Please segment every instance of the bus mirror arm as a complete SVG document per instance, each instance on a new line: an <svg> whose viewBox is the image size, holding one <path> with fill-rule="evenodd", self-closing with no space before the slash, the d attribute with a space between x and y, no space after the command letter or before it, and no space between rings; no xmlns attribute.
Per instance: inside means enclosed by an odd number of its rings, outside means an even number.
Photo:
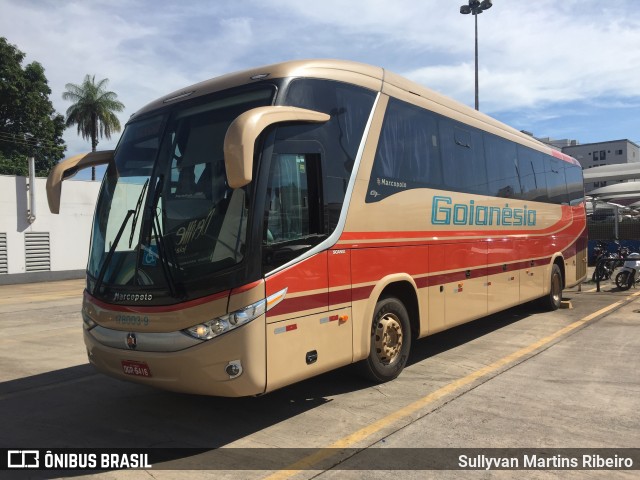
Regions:
<svg viewBox="0 0 640 480"><path fill-rule="evenodd" d="M55 166L48 176L46 185L48 205L52 214L59 214L62 182L72 177L79 171L89 167L107 164L113 161L114 155L114 150L109 150L80 154L66 159Z"/></svg>
<svg viewBox="0 0 640 480"><path fill-rule="evenodd" d="M330 115L312 110L286 106L267 106L252 109L238 116L229 126L224 139L224 155L228 186L234 189L244 186L251 182L252 178L255 143L260 134L269 126L277 123L290 122L309 122L322 123L330 120Z"/></svg>

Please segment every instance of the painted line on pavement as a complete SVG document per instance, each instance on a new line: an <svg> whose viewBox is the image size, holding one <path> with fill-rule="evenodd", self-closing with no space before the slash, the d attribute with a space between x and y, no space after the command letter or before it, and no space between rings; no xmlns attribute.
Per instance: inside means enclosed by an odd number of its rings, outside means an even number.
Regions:
<svg viewBox="0 0 640 480"><path fill-rule="evenodd" d="M464 387L489 374L495 372L505 366L520 359L557 339L616 308L621 306L640 294L637 292L588 315L545 337L457 380L452 382L406 406L338 440L327 447L321 448L316 452L292 464L285 469L274 473L265 478L265 480L280 480L289 478L304 469L312 469L313 466L336 454L335 449L342 449L352 447L359 442L396 422L413 414L430 404Z"/></svg>

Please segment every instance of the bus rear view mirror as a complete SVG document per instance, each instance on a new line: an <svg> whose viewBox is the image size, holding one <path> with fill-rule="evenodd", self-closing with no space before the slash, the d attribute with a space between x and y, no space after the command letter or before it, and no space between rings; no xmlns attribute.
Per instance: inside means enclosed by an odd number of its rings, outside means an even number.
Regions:
<svg viewBox="0 0 640 480"><path fill-rule="evenodd" d="M244 186L251 182L252 178L254 151L256 140L263 130L274 123L293 122L310 122L321 123L329 120L330 116L324 113L295 107L283 106L267 106L252 109L238 116L230 125L226 133L224 141L224 155L228 186L234 189Z"/></svg>
<svg viewBox="0 0 640 480"><path fill-rule="evenodd" d="M47 179L46 190L47 188L47 199L51 213L55 214L59 213L61 194L61 187L63 181L72 177L81 170L91 167L110 163L114 157L114 150L108 150L81 154L71 157L56 165L50 173Z"/></svg>

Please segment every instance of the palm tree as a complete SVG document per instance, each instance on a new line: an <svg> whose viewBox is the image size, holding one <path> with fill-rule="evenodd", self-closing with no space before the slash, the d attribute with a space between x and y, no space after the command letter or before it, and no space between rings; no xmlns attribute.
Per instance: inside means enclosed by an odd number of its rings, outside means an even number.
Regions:
<svg viewBox="0 0 640 480"><path fill-rule="evenodd" d="M98 136L110 139L113 132L118 132L122 129L115 112L121 112L125 107L117 98L117 93L105 90L109 79L105 78L96 83L94 78L87 74L81 85L69 83L65 86L67 90L62 95L62 99L74 102L66 111L66 127L76 124L78 133L85 139L90 139L92 144L92 151L96 152L96 147L98 143ZM92 180L95 180L95 167L92 167Z"/></svg>

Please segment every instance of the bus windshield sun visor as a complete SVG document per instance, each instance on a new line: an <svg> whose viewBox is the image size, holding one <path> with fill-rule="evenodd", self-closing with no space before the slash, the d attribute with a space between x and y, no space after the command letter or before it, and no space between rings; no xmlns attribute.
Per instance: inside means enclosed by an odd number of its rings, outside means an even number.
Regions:
<svg viewBox="0 0 640 480"><path fill-rule="evenodd" d="M326 122L330 119L330 115L312 110L286 106L265 106L252 109L238 116L230 125L226 133L224 141L224 154L228 185L232 188L239 188L251 182L252 178L254 150L255 142L264 129L273 124L287 122L304 122L321 123Z"/></svg>

